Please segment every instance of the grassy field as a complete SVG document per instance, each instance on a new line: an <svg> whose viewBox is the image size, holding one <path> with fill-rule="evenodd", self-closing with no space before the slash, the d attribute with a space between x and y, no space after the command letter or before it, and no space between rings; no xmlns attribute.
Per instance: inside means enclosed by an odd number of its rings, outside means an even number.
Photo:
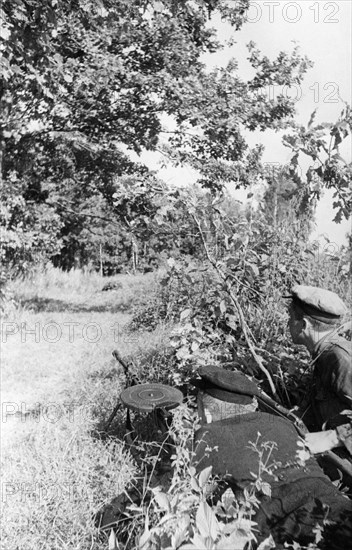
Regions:
<svg viewBox="0 0 352 550"><path fill-rule="evenodd" d="M154 380L158 370L153 368L153 359L167 343L168 330L161 328L152 333L130 333L126 328L135 305L153 299L155 279L154 274L131 276L123 275L103 280L97 275L76 271L66 274L52 268L48 272L36 275L31 280L14 282L12 289L17 301L2 324L2 541L6 550L108 549L106 535L98 535L94 526L93 515L101 506L119 493L131 479L135 471L134 461L116 436L104 440L96 436L99 428L108 417L124 384L124 374L110 353L117 348L123 356L133 360L136 368L143 368L143 360L149 357L149 377ZM108 281L116 283L116 289L105 292L101 289ZM118 436L122 418L120 414L112 428Z"/></svg>
<svg viewBox="0 0 352 550"><path fill-rule="evenodd" d="M30 279L13 281L11 289L15 299L13 304L8 304L2 322L1 385L2 415L1 419L2 467L2 543L5 550L117 550L117 546L108 542L108 533L99 533L94 523L95 514L121 492L136 477L137 467L136 460L122 440L125 423L125 411L120 410L106 434L104 427L125 385L125 376L121 367L112 356L112 350L117 349L141 381L175 383L182 361L170 345L170 336L178 334L176 327L161 320L163 310L160 305L163 272L132 276L124 275L102 279L97 274L76 270L66 273L50 267L45 273L38 273ZM194 416L190 408L188 422L184 422L186 412L180 407L174 410L180 412L170 495L175 511L175 525L167 525L169 540L179 527L181 543L189 526L178 525L181 508L184 519L192 514L198 528L197 515L202 506L202 491L195 491L190 465L190 446ZM187 308L196 288L193 283L176 289L162 297L161 303L169 308ZM241 548L251 539L251 524L247 522L248 532L243 540L242 516L253 513L248 501L234 519L233 526L242 534L236 547ZM152 518L149 524L164 529L164 504L153 498ZM136 323L131 326L157 326L154 331L132 331L130 323L137 311L146 323ZM143 430L143 439L154 441L158 438L142 417L136 428ZM141 528L148 525L146 509L137 512L136 524ZM154 454L160 451L159 440L147 450ZM191 326L189 336L191 342L200 335ZM135 533L128 524L128 532L133 543ZM209 324L211 335L218 337L218 331ZM208 300L213 299L208 290L204 293ZM110 282L110 291L102 290ZM212 343L216 351L218 339ZM149 454L142 450L143 459ZM291 360L297 363L297 355Z"/></svg>

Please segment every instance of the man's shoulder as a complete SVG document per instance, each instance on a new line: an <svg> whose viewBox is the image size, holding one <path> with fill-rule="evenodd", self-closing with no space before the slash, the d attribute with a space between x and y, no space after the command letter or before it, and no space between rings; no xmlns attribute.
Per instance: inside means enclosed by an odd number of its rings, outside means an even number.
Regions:
<svg viewBox="0 0 352 550"><path fill-rule="evenodd" d="M262 437L270 435L274 440L274 436L285 439L294 435L294 439L298 436L295 428L291 422L285 418L263 412L253 412L243 415L239 415L229 418L218 420L210 424L203 425L197 433L203 433L208 432L218 438L223 438L232 437L236 432L236 438L241 437L241 432L245 436L250 435L253 439L259 432Z"/></svg>
<svg viewBox="0 0 352 550"><path fill-rule="evenodd" d="M291 422L283 418L266 413L258 412L218 421L202 426L197 432L195 437L196 461L202 468L212 465L214 474L228 474L238 482L249 482L253 481L251 473L258 471L259 463L259 455L266 449L271 449L271 460L275 466L275 475L279 476L280 483L287 483L299 478L321 476L322 473L315 460L309 459L305 469L301 467L297 453L301 448L299 444L299 436ZM272 481L268 473L268 481Z"/></svg>
<svg viewBox="0 0 352 550"><path fill-rule="evenodd" d="M316 361L321 361L327 358L331 359L331 358L335 357L338 362L340 361L347 362L351 363L352 353L352 342L345 339L341 337L333 337L335 338L328 339L321 345L316 354Z"/></svg>
<svg viewBox="0 0 352 550"><path fill-rule="evenodd" d="M341 337L337 343L337 347L342 350L346 352L351 358L352 354L352 341L350 340L346 340L346 339Z"/></svg>
<svg viewBox="0 0 352 550"><path fill-rule="evenodd" d="M325 343L325 347L315 359L314 375L316 380L320 380L319 385L323 386L318 391L317 396L322 391L322 396L326 400L327 396L326 391L338 395L343 399L348 395L348 401L352 396L352 355L350 351L350 342L342 338L335 338L334 341ZM338 410L333 413L330 411L329 416L336 414ZM349 406L349 402L345 404Z"/></svg>

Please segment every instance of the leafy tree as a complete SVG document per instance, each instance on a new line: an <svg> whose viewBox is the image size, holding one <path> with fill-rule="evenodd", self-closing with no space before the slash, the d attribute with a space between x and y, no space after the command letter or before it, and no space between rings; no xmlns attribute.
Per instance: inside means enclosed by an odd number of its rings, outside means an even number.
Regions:
<svg viewBox="0 0 352 550"><path fill-rule="evenodd" d="M34 264L44 262L47 257L58 252L61 244L57 237L62 224L59 216L53 212L45 203L38 205L30 200L25 200L20 191L20 183L14 179L9 181L5 181L0 191L1 207L0 213L2 245L0 255L2 266L7 268L8 275L15 276L23 274ZM8 188L9 182L12 187L10 193ZM6 280L6 271L2 274ZM17 189L17 195L12 191Z"/></svg>
<svg viewBox="0 0 352 550"><path fill-rule="evenodd" d="M281 53L274 62L261 55L253 43L249 44L249 59L257 74L248 82L239 77L236 60L231 61L226 68L208 71L200 57L206 52L215 52L222 47L214 30L208 23L217 12L237 30L244 23L249 1L243 0L230 4L222 0L164 0L157 2L145 0L45 0L4 0L2 8L4 26L1 45L3 70L0 83L2 173L6 181L13 177L22 183L19 187L6 187L16 197L19 192L26 203L30 201L61 219L62 228L58 234L63 243L63 266L73 265L78 240L82 243L90 232L87 228L93 217L101 215L101 206L132 235L155 214L155 177L147 168L129 160L126 149L160 151L175 164L186 163L200 171L199 183L215 192L231 181L243 186L254 181L260 169L261 147L249 149L243 136L243 129L282 128L294 115L294 103L281 95L275 102L261 92L265 85L299 83L310 63L295 50L291 55ZM126 180L137 197L123 199Z"/></svg>
<svg viewBox="0 0 352 550"><path fill-rule="evenodd" d="M264 167L263 174L265 185L263 195L259 207L260 214L267 221L274 231L290 224L295 227L296 232L300 232L304 239L308 238L311 231L314 218L316 200L312 200L307 188L302 179L298 177L296 170L291 165L279 165Z"/></svg>
<svg viewBox="0 0 352 550"><path fill-rule="evenodd" d="M291 170L295 175L301 187L305 187L307 197L311 202L319 198L323 188L334 188L334 200L333 207L337 209L334 221L338 223L344 218L348 219L351 215L352 205L352 190L350 185L352 174L352 162L348 163L340 154L339 147L343 140L352 134L352 114L350 106L346 104L346 106L342 112L339 119L336 123L326 123L314 125L315 111L311 115L307 128L301 125L293 125L293 132L283 137L284 144L292 150L293 154L290 164ZM299 156L302 154L311 158L313 162L308 168L305 179L298 172Z"/></svg>

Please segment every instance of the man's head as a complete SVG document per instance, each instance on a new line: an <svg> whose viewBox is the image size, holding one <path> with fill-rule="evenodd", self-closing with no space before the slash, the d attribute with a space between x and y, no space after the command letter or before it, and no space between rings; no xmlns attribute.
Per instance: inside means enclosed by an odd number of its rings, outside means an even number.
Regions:
<svg viewBox="0 0 352 550"><path fill-rule="evenodd" d="M193 384L199 388L198 397L198 413L203 423L208 423L240 415L247 414L256 410L257 406L257 401L255 397L257 389L257 385L240 372L229 371L215 366L208 366L200 369L200 379L192 380Z"/></svg>
<svg viewBox="0 0 352 550"><path fill-rule="evenodd" d="M256 398L254 397L246 404L224 401L208 394L207 392L200 390L197 397L198 414L202 423L210 423L227 419L257 411L258 404Z"/></svg>
<svg viewBox="0 0 352 550"><path fill-rule="evenodd" d="M294 343L305 345L310 351L318 341L326 334L335 330L341 323L347 311L346 306L336 293L321 288L301 285L297 285L292 289L291 294L292 301L289 310L289 329Z"/></svg>

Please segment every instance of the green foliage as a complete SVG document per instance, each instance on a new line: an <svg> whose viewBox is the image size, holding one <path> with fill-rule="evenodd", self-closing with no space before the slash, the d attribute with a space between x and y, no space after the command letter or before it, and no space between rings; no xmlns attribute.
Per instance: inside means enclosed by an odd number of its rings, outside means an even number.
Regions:
<svg viewBox="0 0 352 550"><path fill-rule="evenodd" d="M223 550L234 547L241 549L250 541L255 540L254 529L256 524L251 519L259 501L257 497L259 482L256 475L253 484L249 486L243 501L238 501L230 488L211 504L211 499L221 480L213 477L211 467L197 473L194 464L193 435L198 423L191 408L183 405L173 411L173 419L169 432L170 437L178 443L173 447L172 464L172 478L166 485L162 483L155 485L150 478L146 477L143 486L141 503L128 506L126 511L129 516L129 524L128 541L132 548L151 550L155 548L190 550L205 548L213 550ZM121 539L119 531L113 535L109 534L117 548ZM258 471L265 467L258 459ZM143 460L147 463L151 458L147 457Z"/></svg>
<svg viewBox="0 0 352 550"><path fill-rule="evenodd" d="M258 377L267 389L267 382L250 352L243 330L243 321L229 294L229 287L241 307L250 338L268 370L274 378L277 393L286 405L290 406L297 402L305 384L308 362L304 354L293 349L287 333L287 317L284 297L294 284L308 284L325 287L337 292L349 305L350 295L350 259L348 250L341 250L336 254L329 252L328 245L325 251L307 240L309 226L304 213L297 218L302 203L295 193L281 200L275 222L268 223L268 215L272 216L272 208L266 210L265 201L262 210L228 214L225 200L210 200L204 195L195 199L194 195L180 192L188 207L189 217L199 222L199 228L193 227L198 244L198 258L169 259L167 274L160 280L159 289L146 306L138 307L131 326L152 330L159 323L174 323L171 340L178 367L172 378L175 383L187 380L199 366L214 363L235 365L247 373ZM225 277L226 284L210 264L204 250L204 246Z"/></svg>
<svg viewBox="0 0 352 550"><path fill-rule="evenodd" d="M311 63L295 49L291 54L281 52L274 62L262 55L253 42L248 43L249 60L256 74L249 82L240 78L236 61L232 60L225 68L208 71L201 59L202 54L219 51L222 46L211 23L216 12L237 31L245 21L248 1L242 0L231 6L222 1L148 2L119 0L81 1L12 2L5 0L1 14L3 21L0 102L2 115L0 131L1 169L9 203L25 204L31 212L35 227L42 225L40 245L43 258L53 257L55 264L67 269L87 263L110 272L131 268L131 257L136 245L141 269L159 264L163 249L173 256L185 254L197 255L200 238L192 238L194 223L189 220L184 203L173 189L166 189L146 167L129 159L126 148L139 153L145 150L160 151L173 163L191 166L199 172L199 183L214 194L229 182L246 187L266 175L261 164L262 147L249 148L243 136L243 128L267 130L287 127L294 114L294 102L281 96L275 102L262 93L264 86L299 84ZM301 196L302 208L318 195L314 176L324 185L336 188L338 217L350 211L348 184L350 169L338 155L338 146L350 130L350 112L347 108L337 124L329 126L331 142L327 150L323 137L327 125L299 129L285 141L294 151L289 175ZM22 255L15 254L10 262L11 251L21 242L35 242L29 223L22 225L21 208L11 208L12 224L10 230L3 220L2 225L8 232L4 261L19 265ZM319 160L321 165L309 171L305 183L297 174L297 151L303 151L316 160L322 150L328 154L328 160ZM25 269L37 258L27 253L27 260L15 269Z"/></svg>
<svg viewBox="0 0 352 550"><path fill-rule="evenodd" d="M4 279L12 278L27 273L34 265L45 261L47 257L60 251L62 243L57 236L62 224L58 215L46 204L35 205L33 201L21 194L21 186L14 174L10 181L5 181L0 192L1 205L0 220L2 231L1 239L2 243L0 255Z"/></svg>
<svg viewBox="0 0 352 550"><path fill-rule="evenodd" d="M84 263L93 255L93 265L101 263L104 253L110 258L118 255L122 263L126 264L133 238L143 246L151 240L154 253L171 245L171 237L155 237L154 215L160 207L160 197L155 196L156 178L147 168L130 160L124 151L161 150L173 162L191 165L200 171L200 184L213 190L221 188L226 182L236 180L238 185L246 185L255 179L260 166L261 148L249 149L242 135L242 128L276 128L294 113L292 101L281 98L277 105L258 92L267 82L299 83L310 63L295 50L292 55L280 54L276 61L271 62L250 45L250 60L258 74L249 82L241 81L235 60L224 69L208 72L200 59L204 53L218 51L221 47L210 17L217 12L237 30L244 23L249 1L242 0L231 6L221 0L142 2L138 0L128 1L54 0L25 2L5 0L2 7L3 31L1 40L2 66L0 101L2 115L0 131L1 169L6 182L14 178L21 184L11 194L31 201L38 218L42 216L42 208L54 219L59 216L61 224L56 227L57 238L64 243L54 262L67 268ZM42 242L47 256L54 252ZM114 230L118 235L118 245L113 238Z"/></svg>
<svg viewBox="0 0 352 550"><path fill-rule="evenodd" d="M143 381L184 382L203 360L197 349L192 350L192 342L199 338L204 360L217 362L227 366L220 354L233 355L230 365L257 374L256 365L252 363L236 316L234 328L228 315L235 313L225 290L204 259L191 263L172 260L158 290L170 289L173 318L184 332L181 342L175 329L172 339L176 346L169 346L170 325L163 333L160 326L152 333L126 333L123 329L128 319L127 314L102 312L102 296L119 307L128 294L128 306L155 292L151 276L119 276L123 289L113 299L100 292L101 280L97 274L76 270L69 273L52 268L45 274L38 275L31 287L17 280L17 290L49 298L45 312L40 315L26 311L18 312L17 322L24 320L33 328L37 322L44 325L49 319L59 323L68 319L50 307L50 301L64 303L70 313L69 319L81 326L92 319L91 311L96 311L94 318L101 325L103 340L92 345L80 336L67 346L68 334L57 343L42 340L39 347L32 333L22 342L19 333L8 338L6 345L7 390L30 391L44 383L49 404L56 403L64 413L74 403L75 417L63 415L57 423L18 422L16 430L4 423L16 438L6 457L12 481L26 484L33 481L33 471L49 487L54 482L65 488L70 480L77 490L73 497L65 490L58 507L53 505L52 495L44 492L40 502L20 492L7 501L5 539L12 548L23 543L28 548L36 548L52 540L52 545L61 549L62 544L106 550L108 544L104 535L98 535L92 519L97 509L126 488L137 485L136 463L119 442L92 439L93 429L106 420L125 381L111 357L116 335L111 329L113 321L120 324L119 345ZM193 412L183 407L177 410L171 434L177 444L173 450L173 475L171 484L151 483L150 468L143 478L144 499L141 504L128 508L126 530L128 538L125 548L136 548L144 541L146 548L201 548L209 546L215 550L241 548L257 534L252 519L260 494L270 495L270 486L263 474L272 472L274 443L258 439L250 444L258 459L258 467L242 499L227 490L217 502L208 500L217 480L213 478L209 469L196 473L192 465L194 420ZM291 397L305 382L299 380L307 364L290 349L285 335L278 330L279 340L266 343L267 364L282 395L286 386ZM221 228L230 228L225 204L217 249L215 235L210 232L205 236L219 262L225 262L226 246L238 248L237 259L247 250L242 267L235 274L244 284L249 273L245 260L254 261L248 250L255 247L256 232L247 242L248 227L258 226L263 243L265 238L263 220L236 216L237 236L226 244ZM350 260L349 250L337 262L325 256L307 254L308 266L297 265L312 284L318 275L327 287L336 290L346 299L350 282L342 273ZM281 279L273 279L272 287L268 286L268 311L255 309L249 289L234 281L251 331L256 331L263 315L271 316L277 307L272 327L284 331L285 315L281 298L284 288L273 288L286 276ZM158 445L143 446L142 458L153 470L162 451ZM110 533L111 548L122 546L122 526L120 522L117 532ZM19 509L30 526L34 529L25 529L16 521ZM184 361L175 355L186 346L191 355ZM274 547L270 536L259 549L267 550ZM18 461L11 460L15 449L20 449ZM39 399L37 391L30 396L34 404ZM120 428L124 416L118 416L116 429ZM250 286L255 285L258 275L253 274ZM13 351L20 348L21 362ZM222 342L220 350L212 336ZM143 427L152 436L150 424ZM322 526L316 529L317 537L321 536ZM279 230L285 235L283 220ZM292 543L290 547L300 549L299 545ZM75 498L87 494L92 498ZM205 329L196 335L197 327Z"/></svg>
<svg viewBox="0 0 352 550"><path fill-rule="evenodd" d="M339 146L352 132L352 118L350 106L346 104L345 108L342 112L338 121L334 124L325 123L313 126L316 110L312 115L307 127L299 126L294 126L294 133L284 136L283 143L292 150L291 169L301 179L297 172L299 154L302 153L311 158L313 163L307 171L305 184L308 197L312 200L320 198L323 187L335 189L333 206L337 211L334 221L339 224L344 216L346 220L351 216L352 200L352 193L350 184L352 171L352 164L345 161L339 153Z"/></svg>

